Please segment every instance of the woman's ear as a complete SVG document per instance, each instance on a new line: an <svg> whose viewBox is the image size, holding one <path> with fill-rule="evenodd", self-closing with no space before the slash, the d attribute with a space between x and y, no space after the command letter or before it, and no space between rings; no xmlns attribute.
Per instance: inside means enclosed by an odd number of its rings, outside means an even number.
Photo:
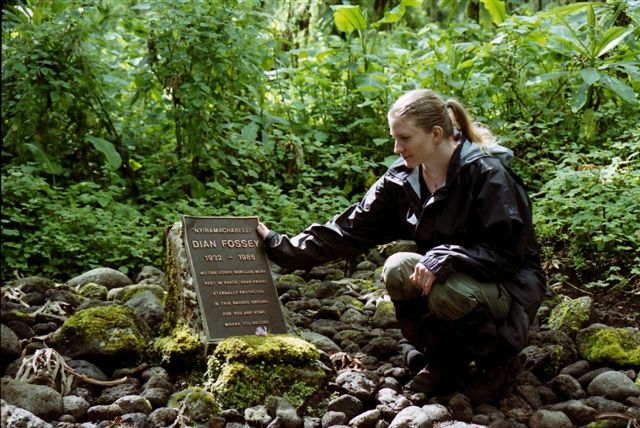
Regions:
<svg viewBox="0 0 640 428"><path fill-rule="evenodd" d="M443 128L439 126L434 126L432 130L433 134L434 141L437 145L438 144L442 141L443 135Z"/></svg>

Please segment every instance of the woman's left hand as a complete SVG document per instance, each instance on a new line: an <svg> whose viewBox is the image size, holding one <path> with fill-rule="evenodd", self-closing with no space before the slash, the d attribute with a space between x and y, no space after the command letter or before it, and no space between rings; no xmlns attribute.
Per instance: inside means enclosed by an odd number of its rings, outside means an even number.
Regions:
<svg viewBox="0 0 640 428"><path fill-rule="evenodd" d="M427 268L421 263L417 263L414 269L414 271L409 277L413 282L420 286L423 295L428 296L436 280L436 275Z"/></svg>

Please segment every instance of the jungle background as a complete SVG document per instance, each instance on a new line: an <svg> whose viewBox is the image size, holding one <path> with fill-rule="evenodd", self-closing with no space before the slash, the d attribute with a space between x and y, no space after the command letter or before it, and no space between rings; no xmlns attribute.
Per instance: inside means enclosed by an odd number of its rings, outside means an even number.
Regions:
<svg viewBox="0 0 640 428"><path fill-rule="evenodd" d="M640 48L638 44L640 1L585 2L470 0L365 0L357 1L277 0L27 0L2 3L2 283L25 275L41 275L64 281L93 267L106 266L133 273L145 265L163 266L163 230L184 215L255 215L277 231L294 234L312 222L324 222L358 199L395 158L385 114L392 101L409 88L427 87L463 102L478 121L485 123L516 156L514 167L527 184L533 201L535 223L550 284L595 292L606 289L640 292Z"/></svg>

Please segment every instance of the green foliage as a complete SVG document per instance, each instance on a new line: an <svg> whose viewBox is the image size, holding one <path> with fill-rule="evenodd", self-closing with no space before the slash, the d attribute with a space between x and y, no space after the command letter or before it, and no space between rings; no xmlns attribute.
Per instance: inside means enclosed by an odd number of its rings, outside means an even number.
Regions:
<svg viewBox="0 0 640 428"><path fill-rule="evenodd" d="M546 247L547 257L559 267L573 271L586 278L601 278L590 285L628 284L640 274L640 250L637 243L640 238L640 159L636 141L623 144L616 144L607 150L592 151L587 154L576 154L567 156L554 175L542 188L535 205L535 220L540 238Z"/></svg>
<svg viewBox="0 0 640 428"><path fill-rule="evenodd" d="M2 177L3 214L2 219L3 260L2 273L3 278L9 278L14 270L25 272L35 272L64 281L89 269L104 266L112 267L127 273L146 264L161 265L161 248L162 224L152 224L138 209L121 200L123 189L116 186L102 187L91 181L78 182L64 190L48 184L44 178L33 175L34 166L26 165L8 170Z"/></svg>

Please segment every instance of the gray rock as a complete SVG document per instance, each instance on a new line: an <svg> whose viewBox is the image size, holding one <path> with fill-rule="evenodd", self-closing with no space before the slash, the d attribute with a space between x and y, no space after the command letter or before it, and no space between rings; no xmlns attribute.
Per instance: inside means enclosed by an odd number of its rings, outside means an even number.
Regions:
<svg viewBox="0 0 640 428"><path fill-rule="evenodd" d="M410 406L399 412L391 422L388 428L432 428L432 422L422 410L419 406Z"/></svg>
<svg viewBox="0 0 640 428"><path fill-rule="evenodd" d="M103 285L92 283L87 283L82 285L78 289L78 293L86 298L101 301L107 300L107 295L109 290Z"/></svg>
<svg viewBox="0 0 640 428"><path fill-rule="evenodd" d="M356 415L360 414L364 407L362 401L356 397L348 394L344 394L340 396L335 398L329 402L328 406L328 410L337 412L341 412L345 414L347 420L353 419Z"/></svg>
<svg viewBox="0 0 640 428"><path fill-rule="evenodd" d="M376 409L372 409L362 413L354 417L349 421L348 425L353 428L374 428L381 417L380 411Z"/></svg>
<svg viewBox="0 0 640 428"><path fill-rule="evenodd" d="M585 360L579 360L563 368L560 372L560 374L566 374L571 376L577 379L586 373L590 370L590 363Z"/></svg>
<svg viewBox="0 0 640 428"><path fill-rule="evenodd" d="M61 394L49 386L29 384L6 378L1 378L0 397L9 403L26 410L47 421L51 421L56 419L63 414L64 409L63 400Z"/></svg>
<svg viewBox="0 0 640 428"><path fill-rule="evenodd" d="M520 396L524 399L531 408L537 410L543 406L543 401L540 394L538 390L535 386L531 385L517 385L516 390Z"/></svg>
<svg viewBox="0 0 640 428"><path fill-rule="evenodd" d="M470 422L473 416L473 410L469 398L464 395L460 393L455 393L449 400L447 406L451 413L452 418L459 421Z"/></svg>
<svg viewBox="0 0 640 428"><path fill-rule="evenodd" d="M538 410L531 418L529 421L529 428L573 428L574 426L568 416L563 413L558 411L542 410Z"/></svg>
<svg viewBox="0 0 640 428"><path fill-rule="evenodd" d="M381 360L389 357L397 353L397 341L393 338L386 336L382 336L380 337L376 337L368 341L362 349L363 352L368 355L371 355Z"/></svg>
<svg viewBox="0 0 640 428"><path fill-rule="evenodd" d="M47 290L55 287L55 283L50 279L38 276L28 276L30 277L21 278L12 283L12 286L15 287L20 288L22 292L26 293L30 293L34 292L44 294Z"/></svg>
<svg viewBox="0 0 640 428"><path fill-rule="evenodd" d="M123 413L121 408L113 403L108 405L98 405L90 407L87 411L87 416L89 420L93 422L97 422L105 420L112 420L118 417L122 416Z"/></svg>
<svg viewBox="0 0 640 428"><path fill-rule="evenodd" d="M262 405L258 405L245 409L244 414L245 421L250 425L257 426L267 426L271 422L273 418L269 414L266 406Z"/></svg>
<svg viewBox="0 0 640 428"><path fill-rule="evenodd" d="M625 413L625 405L617 401L608 399L600 396L591 396L593 397L588 397L581 401L586 405L595 409L600 413Z"/></svg>
<svg viewBox="0 0 640 428"><path fill-rule="evenodd" d="M343 322L350 324L359 324L363 323L367 320L367 316L360 311L354 308L349 308L341 315L340 320Z"/></svg>
<svg viewBox="0 0 640 428"><path fill-rule="evenodd" d="M88 283L93 283L105 286L109 289L126 286L132 284L132 282L126 275L121 272L111 268L96 268L73 278L67 282L67 285L74 287L78 287Z"/></svg>
<svg viewBox="0 0 640 428"><path fill-rule="evenodd" d="M427 404L422 407L421 410L424 413L431 424L438 422L447 421L452 419L451 415L448 409L444 406L440 404Z"/></svg>
<svg viewBox="0 0 640 428"><path fill-rule="evenodd" d="M274 408L272 412L275 415L276 419L280 419L280 423L283 428L303 428L303 420L298 414L295 407L289 402L285 399L281 398L278 398L273 405Z"/></svg>
<svg viewBox="0 0 640 428"><path fill-rule="evenodd" d="M16 320L12 321L8 321L6 325L21 339L25 339L32 338L35 334L33 330L29 325L21 321ZM3 344L4 340L5 339L1 339ZM0 345L1 348L4 345Z"/></svg>
<svg viewBox="0 0 640 428"><path fill-rule="evenodd" d="M72 368L78 373L88 377L92 379L97 380L104 381L108 379L104 373L99 367L89 361L76 359L67 361L67 364Z"/></svg>
<svg viewBox="0 0 640 428"><path fill-rule="evenodd" d="M640 387L625 375L623 373L616 371L609 371L599 375L591 381L587 389L590 395L602 396L606 398L622 402L629 397L635 397L640 396Z"/></svg>
<svg viewBox="0 0 640 428"><path fill-rule="evenodd" d="M142 388L144 390L154 388L159 388L167 390L172 392L174 387L172 383L168 379L168 378L161 375L156 375L147 380Z"/></svg>
<svg viewBox="0 0 640 428"><path fill-rule="evenodd" d="M580 426L586 425L593 422L599 411L587 405L581 400L570 400L568 401L549 406L547 410L560 411L567 415L575 425Z"/></svg>
<svg viewBox="0 0 640 428"><path fill-rule="evenodd" d="M145 398L139 395L129 395L119 398L113 403L118 406L122 409L123 414L134 413L142 413L146 415L150 414L152 410L152 407L149 401Z"/></svg>
<svg viewBox="0 0 640 428"><path fill-rule="evenodd" d="M168 427L173 424L176 420L179 412L178 409L166 407L162 407L153 411L148 417L148 424L154 428L159 427Z"/></svg>
<svg viewBox="0 0 640 428"><path fill-rule="evenodd" d="M163 271L155 267L151 266L144 266L136 277L136 283L149 283L161 285L164 288L166 288L166 277Z"/></svg>
<svg viewBox="0 0 640 428"><path fill-rule="evenodd" d="M160 366L153 366L143 371L140 375L140 379L145 382L149 381L153 377L157 377L165 379L166 381L170 381L170 376L166 369Z"/></svg>
<svg viewBox="0 0 640 428"><path fill-rule="evenodd" d="M303 428L321 428L322 426L322 420L318 417L305 417L303 420Z"/></svg>
<svg viewBox="0 0 640 428"><path fill-rule="evenodd" d="M162 300L157 297L154 293L148 290L146 290L136 294L124 304L133 309L136 314L143 320L146 322L153 332L158 332L162 324L164 313L164 306Z"/></svg>
<svg viewBox="0 0 640 428"><path fill-rule="evenodd" d="M0 362L6 362L11 361L15 359L22 354L22 348L20 344L20 340L14 331L5 324L0 324Z"/></svg>
<svg viewBox="0 0 640 428"><path fill-rule="evenodd" d="M121 416L120 420L121 422L121 426L128 427L145 428L149 427L148 422L148 416L143 413L129 413Z"/></svg>
<svg viewBox="0 0 640 428"><path fill-rule="evenodd" d="M2 399L0 403L0 419L2 422L2 427L29 428L52 428L53 426L30 412L24 409L11 404Z"/></svg>
<svg viewBox="0 0 640 428"><path fill-rule="evenodd" d="M68 395L63 397L63 403L64 413L72 416L74 420L79 421L85 419L88 409L90 405L84 398L74 395Z"/></svg>
<svg viewBox="0 0 640 428"><path fill-rule="evenodd" d="M550 381L550 385L557 394L561 397L567 399L580 399L585 397L586 395L579 382L571 376L567 375L560 374Z"/></svg>
<svg viewBox="0 0 640 428"><path fill-rule="evenodd" d="M97 404L112 404L117 400L123 397L130 395L140 395L140 388L139 381L135 377L125 383L117 385L103 389L100 395L96 400Z"/></svg>
<svg viewBox="0 0 640 428"><path fill-rule="evenodd" d="M398 322L395 315L395 310L392 302L388 301L380 301L376 304L374 315L371 321L374 325L384 329L391 328L398 326Z"/></svg>
<svg viewBox="0 0 640 428"><path fill-rule="evenodd" d="M347 423L347 419L346 415L342 412L331 411L327 411L322 418L322 428L326 428L328 427L344 425Z"/></svg>
<svg viewBox="0 0 640 428"><path fill-rule="evenodd" d="M366 376L363 372L351 370L346 370L338 375L336 379L336 383L349 394L355 396L361 400L364 401L368 400L374 397L376 390L376 383Z"/></svg>
<svg viewBox="0 0 640 428"><path fill-rule="evenodd" d="M143 390L141 396L145 398L151 405L155 409L166 406L171 395L171 391L161 388L148 388Z"/></svg>
<svg viewBox="0 0 640 428"><path fill-rule="evenodd" d="M314 332L307 331L303 331L301 335L303 339L304 339L311 343L318 348L328 353L340 352L341 348L332 340L326 336L322 334Z"/></svg>
<svg viewBox="0 0 640 428"><path fill-rule="evenodd" d="M377 391L376 396L377 401L390 410L391 413L397 413L406 408L412 405L411 401L394 390L390 388L382 388Z"/></svg>

